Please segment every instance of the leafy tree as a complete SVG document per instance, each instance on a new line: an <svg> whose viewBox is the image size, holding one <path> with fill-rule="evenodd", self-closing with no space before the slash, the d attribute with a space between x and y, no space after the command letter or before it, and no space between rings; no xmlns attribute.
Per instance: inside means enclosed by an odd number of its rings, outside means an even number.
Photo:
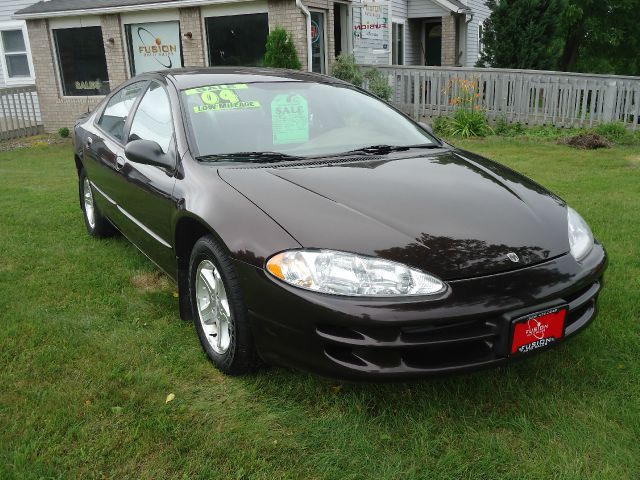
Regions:
<svg viewBox="0 0 640 480"><path fill-rule="evenodd" d="M275 27L270 33L267 38L265 55L264 60L264 65L268 67L294 69L301 70L301 64L291 37L286 30L280 27Z"/></svg>
<svg viewBox="0 0 640 480"><path fill-rule="evenodd" d="M569 0L561 18L564 46L558 64L559 69L566 71L581 71L597 73L610 73L632 75L640 75L640 35L638 31L638 20L640 13L640 0Z"/></svg>
<svg viewBox="0 0 640 480"><path fill-rule="evenodd" d="M491 10L491 16L485 21L483 35L484 51L477 65L504 68L551 70L555 68L562 46L562 38L558 35L561 24L561 16L564 10L565 0L488 0L487 4Z"/></svg>

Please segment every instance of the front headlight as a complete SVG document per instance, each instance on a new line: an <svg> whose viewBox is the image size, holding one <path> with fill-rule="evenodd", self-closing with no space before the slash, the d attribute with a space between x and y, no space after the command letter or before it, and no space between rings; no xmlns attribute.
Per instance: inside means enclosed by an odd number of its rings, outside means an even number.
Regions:
<svg viewBox="0 0 640 480"><path fill-rule="evenodd" d="M446 285L438 279L428 274L395 262L343 252L327 250L293 250L277 254L269 259L266 266L271 274L291 285L309 290L332 294L354 296L369 296L373 297L431 295L446 291Z"/></svg>
<svg viewBox="0 0 640 480"><path fill-rule="evenodd" d="M585 221L575 210L570 207L567 207L568 231L571 255L578 261L584 258L591 250L594 244L594 240L593 235L588 225Z"/></svg>

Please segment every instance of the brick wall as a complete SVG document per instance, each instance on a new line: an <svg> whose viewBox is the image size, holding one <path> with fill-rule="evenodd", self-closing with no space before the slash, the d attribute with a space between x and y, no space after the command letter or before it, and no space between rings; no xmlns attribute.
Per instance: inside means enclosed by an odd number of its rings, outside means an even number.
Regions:
<svg viewBox="0 0 640 480"><path fill-rule="evenodd" d="M455 66L456 62L456 18L453 14L449 14L442 17L442 37L441 60L441 66Z"/></svg>
<svg viewBox="0 0 640 480"><path fill-rule="evenodd" d="M204 37L202 29L202 25L200 11L199 7L193 7L189 8L179 8L179 14L180 26L182 37L182 44L183 62L185 67L196 67L205 66L204 45ZM183 35L188 32L191 32L192 36L190 39Z"/></svg>
<svg viewBox="0 0 640 480"><path fill-rule="evenodd" d="M304 69L306 69L307 61L306 22L306 18L297 7L294 0L268 0L268 18L270 31L277 27L282 27L291 35L301 63Z"/></svg>
<svg viewBox="0 0 640 480"><path fill-rule="evenodd" d="M113 14L101 15L100 19L108 73L110 88L113 89L129 78L125 56L125 43L122 34L119 15ZM108 42L113 38L113 43Z"/></svg>
<svg viewBox="0 0 640 480"><path fill-rule="evenodd" d="M75 118L98 104L102 97L61 97L59 83L54 62L54 50L50 38L47 20L28 20L27 25L36 79L36 84L41 112L46 132L54 132L63 127L72 127Z"/></svg>

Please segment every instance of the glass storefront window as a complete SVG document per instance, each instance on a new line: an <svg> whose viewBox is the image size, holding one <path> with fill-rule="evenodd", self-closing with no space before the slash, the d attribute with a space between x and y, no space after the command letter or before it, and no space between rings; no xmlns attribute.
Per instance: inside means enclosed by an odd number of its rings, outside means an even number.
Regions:
<svg viewBox="0 0 640 480"><path fill-rule="evenodd" d="M210 66L261 66L264 58L266 41L268 34L268 20L267 13L237 15L214 17L207 17L205 21L208 44L209 62Z"/></svg>
<svg viewBox="0 0 640 480"><path fill-rule="evenodd" d="M312 72L326 73L325 48L325 30L324 26L325 22L325 17L323 12L311 11L311 27L312 49Z"/></svg>
<svg viewBox="0 0 640 480"><path fill-rule="evenodd" d="M62 84L63 95L71 96L103 95L109 93L109 81L101 28L97 26L72 28L54 29L53 34L57 56L59 70Z"/></svg>
<svg viewBox="0 0 640 480"><path fill-rule="evenodd" d="M125 25L129 52L129 56L132 76L145 72L183 67L180 36L180 26L178 21L158 22Z"/></svg>

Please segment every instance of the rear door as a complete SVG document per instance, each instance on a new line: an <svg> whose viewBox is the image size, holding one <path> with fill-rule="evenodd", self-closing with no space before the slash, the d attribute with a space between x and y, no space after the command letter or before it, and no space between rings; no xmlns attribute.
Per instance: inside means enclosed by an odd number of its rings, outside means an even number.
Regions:
<svg viewBox="0 0 640 480"><path fill-rule="evenodd" d="M117 183L112 191L120 212L126 219L123 228L123 233L157 264L171 275L175 275L175 256L173 249L172 219L177 207L173 197L174 177L177 155L175 139L174 117L166 85L153 79L148 85L142 97L134 108L131 119L125 130L126 142L142 139L157 142L165 153L174 159L174 168L170 169L137 163L123 157L123 165L118 171Z"/></svg>
<svg viewBox="0 0 640 480"><path fill-rule="evenodd" d="M148 79L131 83L123 87L111 96L92 129L85 140L85 165L88 176L98 194L97 201L101 211L105 214L120 228L121 219L113 199L114 191L118 183L119 169L124 165L124 148L125 128L133 107L147 85Z"/></svg>

